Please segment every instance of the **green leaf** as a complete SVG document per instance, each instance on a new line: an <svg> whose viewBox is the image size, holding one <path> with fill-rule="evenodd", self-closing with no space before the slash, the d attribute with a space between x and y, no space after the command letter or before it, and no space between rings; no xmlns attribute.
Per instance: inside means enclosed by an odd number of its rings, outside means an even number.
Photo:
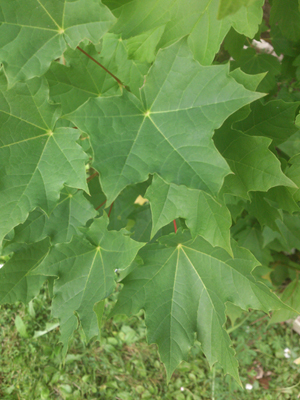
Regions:
<svg viewBox="0 0 300 400"><path fill-rule="evenodd" d="M296 42L296 41L300 40L300 32L299 28L300 24L300 16L299 5L298 0L285 0L284 2L280 0L273 0L271 9L270 18L270 23L273 25L278 25L282 33L286 38Z"/></svg>
<svg viewBox="0 0 300 400"><path fill-rule="evenodd" d="M252 192L251 195L251 203L245 207L250 215L256 218L259 222L262 227L266 225L270 227L274 230L277 230L278 228L276 224L276 219L281 219L282 217L278 209L275 208L270 205L265 197L265 193L259 192Z"/></svg>
<svg viewBox="0 0 300 400"><path fill-rule="evenodd" d="M296 211L300 211L299 205L296 202L293 196L293 194L297 189L286 187L278 186L270 189L265 195L265 197L272 206L278 209L280 209L286 211L291 214L295 212ZM293 180L291 177L289 179ZM288 173L289 169L287 172L288 177Z"/></svg>
<svg viewBox="0 0 300 400"><path fill-rule="evenodd" d="M283 221L279 220L276 221L277 225L279 228L281 235L281 239L280 241L285 248L287 252L292 252L294 248L300 248L300 215L294 215L284 214Z"/></svg>
<svg viewBox="0 0 300 400"><path fill-rule="evenodd" d="M194 0L187 2L183 0L177 2L175 6L171 9L172 14L171 19L167 24L159 46L167 46L186 35L188 35L188 43L196 59L203 65L210 65L219 49L221 43L232 26L240 33L250 37L253 37L257 31L262 18L262 7L263 0L257 0L248 10L244 7L233 16L229 16L221 21L217 19L219 0Z"/></svg>
<svg viewBox="0 0 300 400"><path fill-rule="evenodd" d="M76 141L79 136L78 130L67 128L55 128L55 124L59 116L60 110L59 106L48 103L48 88L44 79L35 78L24 83L19 83L7 91L5 79L2 73L0 81L0 168L2 176L0 198L1 205L0 216L1 221L0 236L0 242L7 233L18 224L25 221L30 211L39 206L47 213L51 212L59 198L60 192L64 184L79 189L87 190L85 167L86 156Z"/></svg>
<svg viewBox="0 0 300 400"><path fill-rule="evenodd" d="M130 59L138 60L144 62L150 63L154 61L156 56L156 48L161 38L165 28L164 25L153 29L141 35L135 36L125 41L128 54Z"/></svg>
<svg viewBox="0 0 300 400"><path fill-rule="evenodd" d="M228 15L233 14L235 14L240 8L244 6L247 7L253 4L256 0L220 0L220 2L218 12L218 19L222 19Z"/></svg>
<svg viewBox="0 0 300 400"><path fill-rule="evenodd" d="M227 50L230 55L236 60L241 56L246 40L245 36L238 33L232 28L231 28L224 40L224 49Z"/></svg>
<svg viewBox="0 0 300 400"><path fill-rule="evenodd" d="M93 311L95 312L97 319L99 334L101 331L102 325L102 321L105 305L105 300L102 300L94 304Z"/></svg>
<svg viewBox="0 0 300 400"><path fill-rule="evenodd" d="M242 309L239 307L229 302L227 302L226 305L226 314L229 318L232 326L234 326L236 322L236 320L242 317L244 313Z"/></svg>
<svg viewBox="0 0 300 400"><path fill-rule="evenodd" d="M184 186L179 186L172 184L167 184L160 176L155 175L152 184L147 190L145 196L150 202L153 223L151 235L153 237L159 229L171 222L173 220L180 217L186 219L186 226L190 229L193 236L199 235L205 238L211 245L222 247L230 254L232 254L230 242L231 215L225 205L217 202L211 196L204 192L199 190L189 189Z"/></svg>
<svg viewBox="0 0 300 400"><path fill-rule="evenodd" d="M176 0L162 0L153 2L152 0L145 0L141 2L138 0L126 1L128 0L104 0L103 3L109 7L118 19L110 31L117 34L122 34L123 39L127 39L144 33L149 31L153 31L154 29L165 25L171 18L172 7L176 4Z"/></svg>
<svg viewBox="0 0 300 400"><path fill-rule="evenodd" d="M281 300L286 304L290 306L294 310L277 310L273 312L269 324L276 323L284 322L290 319L295 318L299 315L300 311L300 286L297 278L293 281L287 286L281 296Z"/></svg>
<svg viewBox="0 0 300 400"><path fill-rule="evenodd" d="M292 157L300 153L300 130L298 130L295 134L291 136L288 140L279 146L280 150L281 150L285 153L290 157Z"/></svg>
<svg viewBox="0 0 300 400"><path fill-rule="evenodd" d="M143 206L139 206L128 216L129 220L134 221L134 225L132 229L133 233L131 236L132 239L143 242L149 242L151 238L151 230L152 226L151 215L149 204L144 204Z"/></svg>
<svg viewBox="0 0 300 400"><path fill-rule="evenodd" d="M189 187L200 189L215 195L219 190L225 176L230 172L228 167L213 145L212 138L213 130L219 127L228 116L244 105L262 96L247 90L227 74L227 66L202 67L194 60L187 46L186 40L183 40L160 52L146 79L142 92L144 103L140 102L127 91L122 96L116 97L91 99L81 107L67 117L89 135L95 154L94 166L100 173L102 186L110 204L124 187L130 184L146 180L149 173L158 172L168 183L184 184ZM110 135L105 135L108 130Z"/></svg>
<svg viewBox="0 0 300 400"><path fill-rule="evenodd" d="M135 185L130 185L125 188L119 195L114 202L113 206L111 210L109 226L109 230L120 230L121 228L125 228L130 218L130 214L135 210L137 206L135 202L139 196L143 196L146 190L150 183L150 179L146 181Z"/></svg>
<svg viewBox="0 0 300 400"><path fill-rule="evenodd" d="M240 220L233 230L233 235L234 239L238 242L239 246L243 247L251 251L251 252L256 258L263 266L267 266L274 259L272 259L270 250L264 246L264 239L261 230L255 225L249 225L249 222L247 221ZM237 233L234 232L237 231Z"/></svg>
<svg viewBox="0 0 300 400"><path fill-rule="evenodd" d="M108 219L106 215L95 220L87 232L88 241L84 238L73 236L72 242L54 245L49 254L33 274L52 276L59 276L54 285L53 316L60 319L61 339L64 345L64 352L66 352L69 338L77 326L77 314L87 340L98 334L98 321L93 309L94 305L111 294L115 286L115 269L124 269L129 266L144 243L135 242L121 232L107 231Z"/></svg>
<svg viewBox="0 0 300 400"><path fill-rule="evenodd" d="M17 301L21 301L24 303L28 303L33 297L37 295L43 283L46 279L46 277L40 274L32 275L29 273L38 266L48 253L50 244L49 243L49 238L44 240L24 247L14 254L10 260L6 262L0 270L0 304L10 303L14 303Z"/></svg>
<svg viewBox="0 0 300 400"><path fill-rule="evenodd" d="M123 39L129 39L139 35L141 40L143 34L145 38L150 36L154 30L164 26L165 28L157 48L167 47L179 40L188 35L188 43L196 59L203 65L210 65L222 42L227 33L232 26L240 33L253 37L257 31L262 18L262 8L263 0L256 0L254 4L247 8L240 9L234 16L230 16L221 21L217 19L219 0L192 0L188 2L184 0L164 0L153 2L153 0L145 0L142 2L135 0L129 2L120 0L122 1L104 1L118 18L117 23L110 29L113 33L122 34Z"/></svg>
<svg viewBox="0 0 300 400"><path fill-rule="evenodd" d="M259 101L257 101L251 105L251 112L247 118L234 124L234 128L243 132L249 135L259 136L263 136L271 138L276 146L284 142L298 130L294 123L296 110L299 108L300 102L291 102L287 103L281 100L274 100L264 104Z"/></svg>
<svg viewBox="0 0 300 400"><path fill-rule="evenodd" d="M222 189L223 193L228 193L248 199L248 195L249 191L268 191L271 187L283 185L294 187L293 182L282 173L280 166L280 162L268 148L271 143L270 139L263 137L255 137L246 135L243 133L230 128L227 123L215 133L214 140L218 149L229 165L234 174L228 175L225 179L224 185Z"/></svg>
<svg viewBox="0 0 300 400"><path fill-rule="evenodd" d="M120 88L118 84L106 71L77 49L77 50L68 49L64 54L66 65L61 64L56 61L52 63L50 68L45 75L49 85L51 99L55 102L61 104L63 115L73 111L76 109L91 97L98 97L104 94L111 95L120 94ZM100 57L93 44L85 45L82 44L80 47L100 63L105 64L106 60Z"/></svg>
<svg viewBox="0 0 300 400"><path fill-rule="evenodd" d="M267 312L271 307L278 308L285 308L280 301L268 288L254 280L250 273L258 263L251 253L233 243L233 251L235 258L231 258L224 250L214 248L201 238L186 242L186 235L175 234L160 240L162 244L148 245L141 250L140 254L145 264L137 268L122 281L124 286L113 314L121 313L132 314L143 308L145 312L149 343L158 343L160 355L166 367L168 379L181 360L185 358L194 341L194 332L197 332L197 337L211 366L217 361L223 368L225 373L230 373L238 382L237 365L229 337L224 328L225 320L225 303L229 301L245 310L249 308L261 309Z"/></svg>
<svg viewBox="0 0 300 400"><path fill-rule="evenodd" d="M269 54L259 54L252 48L248 48L243 51L239 59L231 63L233 68L239 67L248 74L257 74L267 72L266 76L257 89L258 91L267 93L273 89L276 85L276 81L275 77L280 74L281 70L281 66L277 58Z"/></svg>
<svg viewBox="0 0 300 400"><path fill-rule="evenodd" d="M22 338L28 338L28 334L27 331L26 326L23 321L21 317L18 314L15 319L15 326L17 330Z"/></svg>
<svg viewBox="0 0 300 400"><path fill-rule="evenodd" d="M93 207L84 197L83 192L73 189L65 188L62 192L59 202L49 216L39 209L34 210L29 216L25 223L20 225L15 228L13 242L26 243L30 243L41 240L48 236L51 240L52 244L65 242L69 242L73 235L80 235L79 227L83 227L87 221L95 217L97 214Z"/></svg>
<svg viewBox="0 0 300 400"><path fill-rule="evenodd" d="M85 38L96 44L112 25L115 20L109 9L96 0L59 0L49 2L45 0L30 0L26 1L14 0L9 1L0 0L0 61L4 66L9 85L12 86L15 82L43 75L49 67L51 62L62 55L68 45L74 49Z"/></svg>
<svg viewBox="0 0 300 400"><path fill-rule="evenodd" d="M264 0L253 0L250 5L249 0L248 1L249 4L245 7L240 8L231 18L233 27L237 32L250 38L254 38L254 37L257 32L262 21Z"/></svg>
<svg viewBox="0 0 300 400"><path fill-rule="evenodd" d="M94 176L93 179L88 180L88 184L89 194L85 193L84 194L85 198L90 202L92 203L93 207L97 210L99 210L106 202L106 198L101 187L99 179L99 176Z"/></svg>
<svg viewBox="0 0 300 400"><path fill-rule="evenodd" d="M69 49L64 54L66 65L61 64L57 62L53 62L49 70L45 75L48 81L50 89L50 96L52 100L62 105L62 115L72 112L90 98L95 97L117 95L121 94L121 88L117 81L109 74L86 55L78 50ZM129 60L125 44L118 36L110 34L106 34L103 39L100 54L92 44L86 45L82 44L80 47L95 60L102 65L129 87L136 96L139 96L139 88L143 85L144 77L148 70L149 64Z"/></svg>
<svg viewBox="0 0 300 400"><path fill-rule="evenodd" d="M300 154L297 154L288 161L291 165L291 166L287 171L287 176L296 184L298 188L295 190L292 189L293 196L295 201L300 201Z"/></svg>

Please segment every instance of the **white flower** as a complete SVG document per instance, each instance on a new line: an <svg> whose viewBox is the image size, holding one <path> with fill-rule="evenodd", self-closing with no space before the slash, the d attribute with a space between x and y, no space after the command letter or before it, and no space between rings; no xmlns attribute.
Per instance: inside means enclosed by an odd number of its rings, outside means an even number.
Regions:
<svg viewBox="0 0 300 400"><path fill-rule="evenodd" d="M245 385L246 390L252 390L253 386L252 384L248 383Z"/></svg>
<svg viewBox="0 0 300 400"><path fill-rule="evenodd" d="M181 387L180 390L183 391L185 390L184 387Z"/></svg>
<svg viewBox="0 0 300 400"><path fill-rule="evenodd" d="M290 358L291 357L290 353L290 349L289 348L285 348L284 351L284 357L286 358Z"/></svg>

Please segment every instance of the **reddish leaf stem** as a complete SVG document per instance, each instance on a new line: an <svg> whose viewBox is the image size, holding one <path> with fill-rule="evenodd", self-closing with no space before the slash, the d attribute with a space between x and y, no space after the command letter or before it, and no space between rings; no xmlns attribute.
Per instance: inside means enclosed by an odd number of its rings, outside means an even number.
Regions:
<svg viewBox="0 0 300 400"><path fill-rule="evenodd" d="M106 200L97 207L94 209L96 210L100 209L106 202Z"/></svg>
<svg viewBox="0 0 300 400"><path fill-rule="evenodd" d="M100 63L96 60L90 55L78 46L77 47L78 51L79 50L94 62L102 68L118 82L118 84L122 86L123 87L125 87L125 85L113 74L106 68Z"/></svg>
<svg viewBox="0 0 300 400"><path fill-rule="evenodd" d="M94 173L87 178L87 182L91 181L94 177L98 176L99 174L100 173L96 172Z"/></svg>
<svg viewBox="0 0 300 400"><path fill-rule="evenodd" d="M108 214L108 216L109 218L113 207L114 202L112 202L112 205L111 203L110 208Z"/></svg>
<svg viewBox="0 0 300 400"><path fill-rule="evenodd" d="M175 234L176 232L177 234L177 226L175 218L173 221Z"/></svg>

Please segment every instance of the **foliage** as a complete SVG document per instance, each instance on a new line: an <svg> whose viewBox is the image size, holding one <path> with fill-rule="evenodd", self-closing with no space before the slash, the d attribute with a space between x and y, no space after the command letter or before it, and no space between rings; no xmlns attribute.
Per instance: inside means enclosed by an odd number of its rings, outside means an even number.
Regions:
<svg viewBox="0 0 300 400"><path fill-rule="evenodd" d="M0 303L31 302L47 279L53 293L52 314L59 319L64 356L78 324L86 342L98 335L106 299L115 291L116 280L124 285L113 313L130 314L144 310L149 342L158 344L160 356L166 367L168 380L181 361L187 358L196 336L210 365L217 364L239 382L238 365L224 323L234 306L247 310L275 311L273 321L297 315L298 303L299 206L299 86L300 12L297 0L264 2L259 0L233 2L215 0L103 1L71 0L47 1L0 0L0 203L0 236L4 266L0 270ZM268 54L256 47L254 41L263 37L273 46ZM282 292L282 302L271 290L272 284ZM18 319L19 330L25 331Z"/></svg>

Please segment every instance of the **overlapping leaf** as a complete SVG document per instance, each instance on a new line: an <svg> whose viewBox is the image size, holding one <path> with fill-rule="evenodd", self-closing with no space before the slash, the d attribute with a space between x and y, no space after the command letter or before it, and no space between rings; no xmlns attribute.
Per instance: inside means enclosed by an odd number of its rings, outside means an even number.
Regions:
<svg viewBox="0 0 300 400"><path fill-rule="evenodd" d="M284 142L298 130L294 123L296 110L299 108L300 102L290 102L288 103L281 100L274 100L265 104L265 105L258 101L251 105L251 112L247 118L234 124L234 128L243 132L249 135L262 136L268 137L272 139L274 144L277 145Z"/></svg>
<svg viewBox="0 0 300 400"><path fill-rule="evenodd" d="M78 49L74 50L68 49L64 55L67 66L56 62L52 62L50 70L45 75L49 83L51 98L56 102L62 104L62 115L72 112L90 98L95 97L121 94L121 87L113 77L85 54L81 53ZM139 89L143 84L145 76L149 67L147 63L136 62L132 60L128 60L128 56L124 42L117 36L112 34L108 34L103 37L100 55L93 45L81 45L80 47L89 55L121 80L123 84L128 86L135 95L139 96Z"/></svg>
<svg viewBox="0 0 300 400"><path fill-rule="evenodd" d="M16 227L14 231L13 243L33 243L41 240L48 236L53 244L58 243L69 242L72 238L73 235L79 235L80 233L79 228L84 226L87 221L95 217L97 213L91 204L85 198L82 191L78 191L74 189L65 188L62 192L59 202L49 216L39 208L30 213L28 219L22 224Z"/></svg>
<svg viewBox="0 0 300 400"><path fill-rule="evenodd" d="M280 214L279 210L269 204L266 198L264 197L265 193L259 192L253 192L251 195L251 203L246 206L246 208L250 215L251 215L257 219L262 227L266 225L270 227L274 230L277 230L278 228L275 221L278 219L282 218L281 214Z"/></svg>
<svg viewBox="0 0 300 400"><path fill-rule="evenodd" d="M227 16L228 15L236 13L242 6L248 6L254 3L256 1L254 0L220 0L219 8L218 13L218 18L221 19Z"/></svg>
<svg viewBox="0 0 300 400"><path fill-rule="evenodd" d="M285 307L280 301L268 288L254 280L250 273L258 263L250 252L233 244L234 259L223 250L211 247L203 238L199 238L188 242L185 235L178 234L161 239L161 244L148 245L139 252L145 264L132 271L122 282L124 286L115 309L114 313L125 313L129 315L141 309L145 310L149 343L157 343L162 360L166 366L168 378L181 360L185 358L189 349L193 344L195 331L210 365L219 362L225 371L233 376L238 380L237 365L233 351L230 347L230 338L224 329L225 317L225 303L229 301L244 309L252 308L267 311L271 308L278 309Z"/></svg>
<svg viewBox="0 0 300 400"><path fill-rule="evenodd" d="M33 273L38 275L55 276L59 278L54 285L53 316L60 318L61 338L66 351L69 338L77 326L77 320L75 312L78 316L87 340L98 334L98 324L96 315L93 310L94 305L110 295L114 288L115 269L123 269L129 266L144 243L135 242L121 232L107 231L108 218L105 214L101 219L96 219L87 232L88 242L85 238L74 236L70 243L58 244L53 247L47 257Z"/></svg>
<svg viewBox="0 0 300 400"><path fill-rule="evenodd" d="M47 279L42 274L30 275L31 271L37 267L45 257L47 255L50 246L49 239L46 239L41 242L36 242L29 246L25 246L13 255L13 256L0 270L0 304L10 303L14 303L17 301L21 301L24 303L28 303L32 298L38 294L43 283Z"/></svg>
<svg viewBox="0 0 300 400"><path fill-rule="evenodd" d="M102 187L110 203L126 185L147 180L149 173L157 172L168 182L185 185L192 188L200 189L215 195L219 190L226 175L230 172L228 167L213 145L212 138L213 130L219 127L228 116L244 105L262 96L247 90L228 75L227 66L202 67L194 60L187 46L186 40L182 40L159 54L147 77L142 91L143 103L126 91L122 96L116 97L91 99L73 113L67 116L82 130L88 133L94 150L95 157L94 166L100 173Z"/></svg>
<svg viewBox="0 0 300 400"><path fill-rule="evenodd" d="M153 224L151 237L153 237L158 230L169 223L174 219L179 217L186 218L186 223L193 236L200 235L214 246L222 247L231 254L230 238L231 216L226 206L219 203L206 193L202 191L187 188L186 186L179 186L172 184L167 184L163 179L158 176L154 176L152 184L145 193L145 197L150 201Z"/></svg>
<svg viewBox="0 0 300 400"><path fill-rule="evenodd" d="M276 81L275 77L280 74L281 70L281 66L279 60L274 56L270 54L262 53L257 54L254 48L248 48L242 51L240 58L236 61L232 61L232 65L234 68L239 67L248 74L257 74L267 72L266 76L259 86L258 89L259 91L267 93L273 89L276 85Z"/></svg>
<svg viewBox="0 0 300 400"><path fill-rule="evenodd" d="M247 135L239 131L230 128L230 124L226 122L222 128L215 134L214 139L217 147L229 165L234 174L226 177L223 189L224 193L236 195L244 198L248 198L248 191L266 191L275 186L285 186L296 187L288 177L284 175L281 169L279 160L275 156L268 148L271 143L271 139L259 136L255 137Z"/></svg>
<svg viewBox="0 0 300 400"><path fill-rule="evenodd" d="M278 25L283 35L287 38L293 41L297 41L300 40L300 32L299 28L300 24L300 13L298 0L287 0L283 2L280 0L274 0L272 4L271 12L270 17L270 21L272 25Z"/></svg>
<svg viewBox="0 0 300 400"><path fill-rule="evenodd" d="M159 27L164 27L164 31L157 48L165 47L170 45L189 34L188 41L189 45L192 50L195 57L201 64L208 65L212 62L216 52L218 51L220 45L232 25L237 31L250 37L253 37L257 31L262 18L262 10L263 0L256 0L248 7L243 7L233 16L229 16L222 20L217 19L219 4L219 0L192 0L188 2L184 0L163 0L159 1L145 0L141 2L138 0L127 2L106 0L104 4L107 4L118 18L117 22L112 28L113 32L122 34L125 39L144 34L150 35L151 32Z"/></svg>
<svg viewBox="0 0 300 400"><path fill-rule="evenodd" d="M6 90L6 81L3 74L0 77L0 167L1 173L0 196L1 207L0 214L1 223L0 232L0 243L3 238L14 226L25 221L29 212L38 206L48 213L54 208L64 184L73 187L87 190L84 165L86 157L80 146L76 142L79 136L78 130L67 128L54 128L60 113L60 107L48 103L48 88L44 79L35 78L24 83L18 83L11 90Z"/></svg>
<svg viewBox="0 0 300 400"><path fill-rule="evenodd" d="M96 44L116 20L107 7L97 0L53 0L49 1L43 0L29 0L25 2L21 0L0 0L0 61L4 66L9 85L13 85L16 81L29 79L44 74L49 67L51 62L62 55L68 45L74 49L83 39L89 39Z"/></svg>

